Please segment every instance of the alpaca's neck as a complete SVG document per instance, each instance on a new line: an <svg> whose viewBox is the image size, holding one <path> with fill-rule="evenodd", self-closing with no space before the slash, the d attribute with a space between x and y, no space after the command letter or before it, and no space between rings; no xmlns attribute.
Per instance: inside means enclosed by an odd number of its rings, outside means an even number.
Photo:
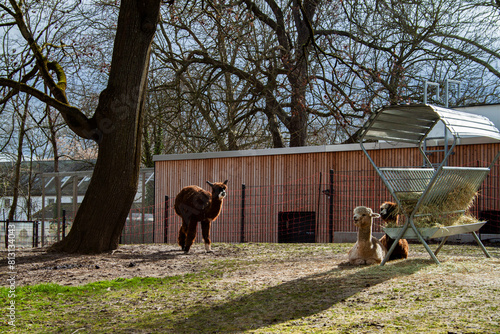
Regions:
<svg viewBox="0 0 500 334"><path fill-rule="evenodd" d="M221 210L222 206L223 200L221 200L217 197L212 197L210 208L207 213L206 216L213 219L213 218L217 217Z"/></svg>
<svg viewBox="0 0 500 334"><path fill-rule="evenodd" d="M371 241L372 235L372 229L371 225L368 227L362 227L358 229L358 241Z"/></svg>
<svg viewBox="0 0 500 334"><path fill-rule="evenodd" d="M221 200L217 197L213 197L211 203L212 203L212 207L216 207L220 208L222 205L223 200Z"/></svg>
<svg viewBox="0 0 500 334"><path fill-rule="evenodd" d="M395 227L399 225L398 218L399 217L387 217L384 221L386 226L389 227Z"/></svg>

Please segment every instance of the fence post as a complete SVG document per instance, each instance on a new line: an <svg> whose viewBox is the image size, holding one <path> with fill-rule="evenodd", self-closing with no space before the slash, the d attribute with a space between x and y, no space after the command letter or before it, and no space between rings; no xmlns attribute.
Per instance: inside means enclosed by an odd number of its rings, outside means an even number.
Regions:
<svg viewBox="0 0 500 334"><path fill-rule="evenodd" d="M45 240L45 183L46 185L44 175L42 172L41 177L42 199L41 212L42 217L41 224L41 247L44 247Z"/></svg>
<svg viewBox="0 0 500 334"><path fill-rule="evenodd" d="M168 243L168 219L169 201L169 197L167 196L165 196L165 200L164 217L164 243Z"/></svg>
<svg viewBox="0 0 500 334"><path fill-rule="evenodd" d="M54 214L54 218L56 218L57 226L57 237L56 239L58 243L61 239L61 225L60 221L61 215L61 200L62 196L61 191L61 182L60 173L57 173L54 180L55 180L56 200L56 204L55 202L56 208L56 214Z"/></svg>
<svg viewBox="0 0 500 334"><path fill-rule="evenodd" d="M36 231L35 233L36 225L36 221L34 221L31 226L33 231L30 232L32 232L31 235L31 247L33 248L37 247L35 245Z"/></svg>
<svg viewBox="0 0 500 334"><path fill-rule="evenodd" d="M66 235L66 210L62 210L62 238L64 239Z"/></svg>
<svg viewBox="0 0 500 334"><path fill-rule="evenodd" d="M333 222L333 207L334 195L333 191L334 191L333 185L334 181L334 171L332 168L330 171L329 193L329 242L332 243L334 239L333 234L334 225Z"/></svg>
<svg viewBox="0 0 500 334"><path fill-rule="evenodd" d="M245 184L242 184L241 204L241 226L240 242L243 243L245 242L245 191L246 187Z"/></svg>
<svg viewBox="0 0 500 334"><path fill-rule="evenodd" d="M37 238L38 228L37 221L33 221L32 226L32 247L34 248L38 247L37 246L38 236Z"/></svg>
<svg viewBox="0 0 500 334"><path fill-rule="evenodd" d="M146 190L145 188L146 174L144 171L141 175L141 190L142 194L141 201L141 209L142 229L142 242L144 245L145 241L145 226L146 222L145 215L145 209L146 203L145 205Z"/></svg>
<svg viewBox="0 0 500 334"><path fill-rule="evenodd" d="M5 221L5 249L8 249L8 238L9 224L9 220L8 217Z"/></svg>
<svg viewBox="0 0 500 334"><path fill-rule="evenodd" d="M322 193L323 195L322 188L323 187L322 180L322 172L320 172L319 175L318 192L317 207L316 216L318 216L319 218L320 213L321 201ZM314 232L314 242L316 243L318 239L320 236L320 234L318 230L318 220L315 221Z"/></svg>

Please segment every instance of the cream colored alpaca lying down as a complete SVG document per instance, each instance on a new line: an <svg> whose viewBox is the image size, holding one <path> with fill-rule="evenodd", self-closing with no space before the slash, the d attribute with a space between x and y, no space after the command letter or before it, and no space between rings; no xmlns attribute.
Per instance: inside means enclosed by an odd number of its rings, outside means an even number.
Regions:
<svg viewBox="0 0 500 334"><path fill-rule="evenodd" d="M371 208L361 206L354 208L354 223L358 228L358 236L357 241L348 254L349 262L355 265L368 265L381 263L387 251L385 247L380 242L376 237L372 236L372 224L373 218L377 218L381 217L378 213L374 213Z"/></svg>

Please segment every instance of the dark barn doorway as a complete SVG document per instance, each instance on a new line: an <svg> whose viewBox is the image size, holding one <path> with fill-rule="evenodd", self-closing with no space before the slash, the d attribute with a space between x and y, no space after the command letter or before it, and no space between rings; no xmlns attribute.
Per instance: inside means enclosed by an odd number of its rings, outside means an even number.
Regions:
<svg viewBox="0 0 500 334"><path fill-rule="evenodd" d="M315 243L316 227L316 212L310 211L292 211L288 212L278 212L278 243Z"/></svg>
<svg viewBox="0 0 500 334"><path fill-rule="evenodd" d="M485 211L480 211L479 214L479 219L483 221L487 221L487 222L479 231L480 233L485 234L499 234L500 232L500 211L492 210L489 210Z"/></svg>

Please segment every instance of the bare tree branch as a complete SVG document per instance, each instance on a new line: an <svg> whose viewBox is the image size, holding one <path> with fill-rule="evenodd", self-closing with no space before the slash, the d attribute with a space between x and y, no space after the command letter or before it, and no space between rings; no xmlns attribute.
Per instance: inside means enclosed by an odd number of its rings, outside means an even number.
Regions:
<svg viewBox="0 0 500 334"><path fill-rule="evenodd" d="M26 93L34 97L59 111L63 114L66 121L76 134L85 139L92 139L95 131L95 127L90 125L92 122L77 108L53 98L29 85L16 81L4 78L0 78L0 86L13 88L14 90ZM82 124L87 126L82 128Z"/></svg>

